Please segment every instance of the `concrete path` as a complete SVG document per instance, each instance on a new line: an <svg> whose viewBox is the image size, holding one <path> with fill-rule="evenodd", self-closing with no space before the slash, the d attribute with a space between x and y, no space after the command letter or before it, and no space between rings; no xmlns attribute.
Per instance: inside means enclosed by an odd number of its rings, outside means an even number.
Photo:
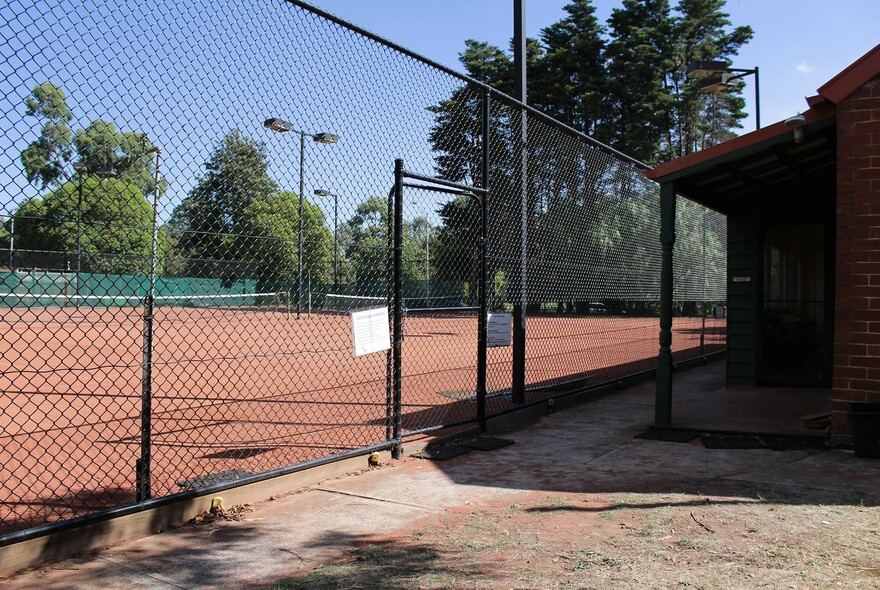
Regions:
<svg viewBox="0 0 880 590"><path fill-rule="evenodd" d="M91 555L54 564L0 582L5 589L191 589L236 588L270 585L302 568L327 561L358 541L389 533L429 517L441 517L446 511L467 509L468 504L513 502L540 489L548 492L639 491L651 486L694 493L708 485L742 481L799 488L861 492L880 501L880 460L858 459L849 451L792 451L705 449L699 441L676 443L634 439L653 419L653 383L649 382L545 417L530 426L502 435L516 444L488 452L476 451L442 462L409 457L363 473L324 482L300 492L256 505L239 520L187 526L110 547Z"/></svg>

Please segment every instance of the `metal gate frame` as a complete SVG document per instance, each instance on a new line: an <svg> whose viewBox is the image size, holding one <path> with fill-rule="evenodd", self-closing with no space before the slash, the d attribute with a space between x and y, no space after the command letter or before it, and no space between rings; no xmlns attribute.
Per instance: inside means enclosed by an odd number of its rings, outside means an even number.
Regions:
<svg viewBox="0 0 880 590"><path fill-rule="evenodd" d="M487 299L488 187L475 187L406 171L403 160L398 158L395 162L395 180L389 204L389 218L393 227L393 242L390 246L392 260L389 289L389 303L392 309L392 347L390 354L389 388L393 421L389 439L398 441L392 452L394 458L400 458L402 454L402 390L403 292L402 254L403 248L403 187L461 196L467 196L477 202L480 212L479 261L477 382L476 386L477 420L482 431L486 430L487 330L488 307ZM458 423L445 423L411 431L406 434L415 434L451 426ZM488 110L488 96L484 94L484 108ZM407 179L419 181L407 183ZM485 168L487 158L484 154Z"/></svg>

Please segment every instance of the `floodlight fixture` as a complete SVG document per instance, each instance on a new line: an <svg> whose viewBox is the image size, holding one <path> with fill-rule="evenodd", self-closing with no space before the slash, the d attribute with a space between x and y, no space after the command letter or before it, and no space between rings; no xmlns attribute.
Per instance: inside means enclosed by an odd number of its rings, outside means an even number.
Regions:
<svg viewBox="0 0 880 590"><path fill-rule="evenodd" d="M690 62L687 67L686 74L688 78L704 78L719 77L721 74L728 73L729 65L723 61L700 60Z"/></svg>
<svg viewBox="0 0 880 590"><path fill-rule="evenodd" d="M294 129L293 128L292 124L286 121L279 118L269 118L264 121L264 127L270 130L278 132L288 132Z"/></svg>
<svg viewBox="0 0 880 590"><path fill-rule="evenodd" d="M715 93L730 90L739 86L728 81L729 74L723 74L719 77L709 77L700 79L698 89L704 92Z"/></svg>
<svg viewBox="0 0 880 590"><path fill-rule="evenodd" d="M324 144L336 144L339 140L339 136L334 134L328 133L318 133L312 135L313 141Z"/></svg>
<svg viewBox="0 0 880 590"><path fill-rule="evenodd" d="M755 113L756 129L760 129L760 101L759 78L759 68L747 69L729 67L728 62L711 60L696 60L688 63L686 71L687 78L699 80L698 90L706 92L715 93L739 88L739 84L734 84L734 80L739 80L748 75L755 75Z"/></svg>

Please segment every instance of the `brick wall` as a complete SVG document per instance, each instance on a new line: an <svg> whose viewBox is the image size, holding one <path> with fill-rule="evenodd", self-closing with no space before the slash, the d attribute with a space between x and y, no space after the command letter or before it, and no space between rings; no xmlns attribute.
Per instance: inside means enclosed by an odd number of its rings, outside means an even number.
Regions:
<svg viewBox="0 0 880 590"><path fill-rule="evenodd" d="M880 76L837 105L837 222L836 299L832 412L832 440L847 441L851 433L848 415L849 403L856 401L880 402Z"/></svg>

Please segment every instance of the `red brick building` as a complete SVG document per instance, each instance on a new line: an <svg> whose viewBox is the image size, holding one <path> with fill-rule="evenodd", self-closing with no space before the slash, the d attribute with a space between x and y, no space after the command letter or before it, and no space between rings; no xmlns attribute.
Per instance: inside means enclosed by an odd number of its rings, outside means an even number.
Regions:
<svg viewBox="0 0 880 590"><path fill-rule="evenodd" d="M670 350L672 259L674 255L674 216L676 195L682 195L728 215L728 345L725 380L729 387L782 387L821 390L830 398L832 440L847 440L851 434L849 414L851 402L880 402L880 44L819 88L817 95L807 99L806 112L656 168L647 175L661 184L664 267L661 306L661 348L658 375L656 423L674 426L673 360Z"/></svg>

